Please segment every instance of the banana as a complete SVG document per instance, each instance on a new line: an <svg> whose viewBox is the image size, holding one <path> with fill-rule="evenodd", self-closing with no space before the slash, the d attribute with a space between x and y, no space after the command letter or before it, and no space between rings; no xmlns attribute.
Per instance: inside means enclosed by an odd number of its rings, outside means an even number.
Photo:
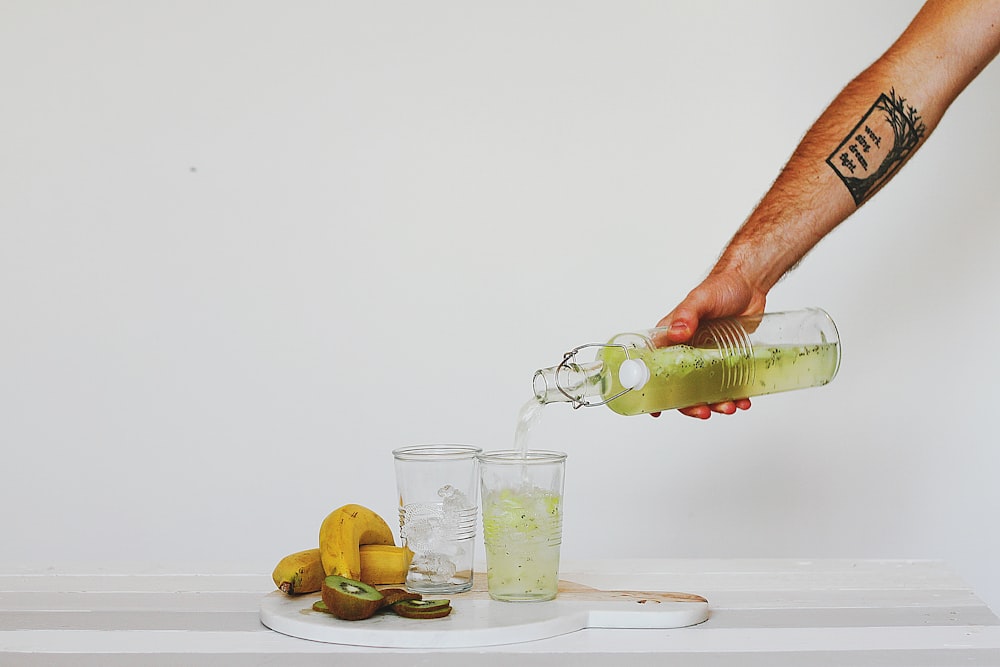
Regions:
<svg viewBox="0 0 1000 667"><path fill-rule="evenodd" d="M319 535L319 545L322 565L326 575L334 574L357 580L361 578L361 565L360 546L372 544L383 545L394 545L393 535L387 523L374 511L357 504L348 504L333 511L323 521Z"/></svg>
<svg viewBox="0 0 1000 667"><path fill-rule="evenodd" d="M289 595L311 593L321 590L322 583L325 577L319 549L315 548L290 554L281 559L272 573L273 580L278 589Z"/></svg>
<svg viewBox="0 0 1000 667"><path fill-rule="evenodd" d="M405 583L408 568L413 557L413 553L409 548L386 545L371 544L360 546L360 564L361 570L360 581L372 585L399 584Z"/></svg>

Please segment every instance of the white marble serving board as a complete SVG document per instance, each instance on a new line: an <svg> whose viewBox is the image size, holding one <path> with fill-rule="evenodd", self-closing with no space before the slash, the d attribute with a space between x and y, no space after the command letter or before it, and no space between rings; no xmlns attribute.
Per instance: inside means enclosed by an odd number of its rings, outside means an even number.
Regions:
<svg viewBox="0 0 1000 667"><path fill-rule="evenodd" d="M531 641L573 632L586 628L675 628L691 626L705 621L709 614L709 603L700 596L682 593L626 591L603 591L563 581L556 600L544 602L502 602L491 600L483 589L447 596L425 596L429 599L445 597L451 600L453 611L449 616L439 619L407 619L387 611L362 621L342 621L328 614L311 610L313 603L320 598L318 593L291 597L276 590L265 597L260 604L260 619L263 624L280 633L303 639L329 643L388 648L454 648L498 645Z"/></svg>

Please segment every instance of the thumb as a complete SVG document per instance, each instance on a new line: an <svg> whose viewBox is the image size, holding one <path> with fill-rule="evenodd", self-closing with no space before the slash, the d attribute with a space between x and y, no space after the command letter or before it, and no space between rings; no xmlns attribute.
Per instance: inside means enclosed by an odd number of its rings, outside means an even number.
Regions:
<svg viewBox="0 0 1000 667"><path fill-rule="evenodd" d="M681 304L659 322L657 326L665 329L662 342L670 344L687 342L693 335L699 324L699 312L695 309Z"/></svg>

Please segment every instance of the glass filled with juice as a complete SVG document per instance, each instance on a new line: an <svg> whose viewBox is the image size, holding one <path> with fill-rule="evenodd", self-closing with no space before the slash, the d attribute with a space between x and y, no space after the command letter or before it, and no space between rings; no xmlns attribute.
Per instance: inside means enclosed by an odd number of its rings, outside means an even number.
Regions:
<svg viewBox="0 0 1000 667"><path fill-rule="evenodd" d="M538 450L505 450L480 454L481 499L487 568L487 581L490 598L502 601L543 601L555 598L558 591L558 577L562 531L563 489L566 453Z"/></svg>

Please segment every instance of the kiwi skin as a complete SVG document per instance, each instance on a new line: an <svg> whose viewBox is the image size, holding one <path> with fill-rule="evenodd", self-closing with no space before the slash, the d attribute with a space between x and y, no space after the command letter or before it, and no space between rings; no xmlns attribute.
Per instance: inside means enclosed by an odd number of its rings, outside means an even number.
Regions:
<svg viewBox="0 0 1000 667"><path fill-rule="evenodd" d="M321 589L322 599L331 614L342 620L362 620L370 617L383 606L384 596L375 588L362 582L335 575L330 575L325 578Z"/></svg>
<svg viewBox="0 0 1000 667"><path fill-rule="evenodd" d="M452 610L449 600L412 600L408 601L403 601L392 605L392 610L398 615L406 618L419 619L428 619L441 618L449 615Z"/></svg>
<svg viewBox="0 0 1000 667"><path fill-rule="evenodd" d="M417 600L421 598L402 598L393 602L389 602L392 598L392 590L401 591L402 589L382 590L383 594L390 593L386 597L386 601L380 609L391 609L402 617L418 619L440 618L449 615L451 611L450 604L437 605L430 607L422 607L400 604L404 602ZM313 604L312 609L318 612L334 615L323 600L318 600ZM412 596L419 594L402 591L407 595Z"/></svg>
<svg viewBox="0 0 1000 667"><path fill-rule="evenodd" d="M418 593L406 591L405 589L393 588L379 590L384 596L380 610L389 609L395 604L403 601L412 600L422 600L422 595ZM312 610L332 615L331 611L323 600L319 599L312 606Z"/></svg>
<svg viewBox="0 0 1000 667"><path fill-rule="evenodd" d="M380 590L384 598L382 605L383 608L391 607L393 605L400 602L410 600L414 601L421 600L422 596L420 593L412 592L399 588L389 588Z"/></svg>
<svg viewBox="0 0 1000 667"><path fill-rule="evenodd" d="M368 619L381 609L390 609L402 617L416 619L429 619L446 617L451 613L452 608L448 599L424 600L419 593L412 593L403 589L384 589L380 591L364 583L335 575L331 575L324 580L322 587L322 599L314 603L312 607L314 611L331 614L340 619L349 621Z"/></svg>

